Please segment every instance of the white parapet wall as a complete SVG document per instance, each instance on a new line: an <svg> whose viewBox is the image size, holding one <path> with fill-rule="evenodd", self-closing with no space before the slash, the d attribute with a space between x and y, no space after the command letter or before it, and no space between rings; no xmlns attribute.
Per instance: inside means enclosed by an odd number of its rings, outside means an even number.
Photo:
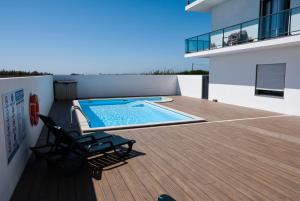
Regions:
<svg viewBox="0 0 300 201"><path fill-rule="evenodd" d="M178 95L191 97L198 98L202 98L202 76L200 75L178 75L177 77L178 81L178 85L177 89L178 91Z"/></svg>
<svg viewBox="0 0 300 201"><path fill-rule="evenodd" d="M202 97L202 75L55 75L54 78L55 81L72 80L77 82L77 95L79 99L88 98L122 97L143 96L156 96L162 95L166 96L179 95L200 98Z"/></svg>
<svg viewBox="0 0 300 201"><path fill-rule="evenodd" d="M94 98L117 97L142 96L165 95L176 95L177 91L177 79L176 75L55 75L53 80L72 80L77 81L77 95L79 99L86 98Z"/></svg>
<svg viewBox="0 0 300 201"><path fill-rule="evenodd" d="M53 101L53 76L34 76L36 77L12 78L0 78L0 91L1 95L0 100L0 166L0 201L8 201L14 190L20 178L28 160L31 153L29 147L35 145L37 141L43 126L43 125L40 121L37 126L31 126L30 122L29 113L29 99L30 93L38 95L40 111L41 114L48 114L52 105ZM15 153L8 164L7 140L4 122L4 104L2 100L5 94L12 92L17 90L23 90L24 94L24 102L23 100L24 107L24 111L23 115L24 121L24 130L25 136L19 145ZM22 111L16 111L16 114L22 114Z"/></svg>

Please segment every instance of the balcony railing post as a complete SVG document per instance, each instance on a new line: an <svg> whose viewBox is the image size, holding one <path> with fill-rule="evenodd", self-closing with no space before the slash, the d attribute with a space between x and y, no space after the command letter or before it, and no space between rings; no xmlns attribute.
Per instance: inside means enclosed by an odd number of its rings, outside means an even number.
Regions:
<svg viewBox="0 0 300 201"><path fill-rule="evenodd" d="M197 53L199 50L199 46L198 41L199 41L199 37L198 35L196 39L198 39L196 40L197 46L196 45L197 49Z"/></svg>
<svg viewBox="0 0 300 201"><path fill-rule="evenodd" d="M240 30L239 34L240 40L238 43L240 42L243 43L244 42L242 36L243 36L242 31L242 27L243 23L241 23L240 26Z"/></svg>
<svg viewBox="0 0 300 201"><path fill-rule="evenodd" d="M225 45L225 36L224 29L222 29L222 47L226 46Z"/></svg>
<svg viewBox="0 0 300 201"><path fill-rule="evenodd" d="M185 52L186 50L186 53L190 53L189 48L189 39L186 39L185 42L186 48Z"/></svg>
<svg viewBox="0 0 300 201"><path fill-rule="evenodd" d="M211 38L210 40L211 34L212 33L208 33L208 48L210 51L210 47L211 43L210 45L211 42Z"/></svg>
<svg viewBox="0 0 300 201"><path fill-rule="evenodd" d="M294 9L289 10L289 20L288 31L288 35L291 35L291 25L292 15L292 11Z"/></svg>
<svg viewBox="0 0 300 201"><path fill-rule="evenodd" d="M260 16L258 19L258 28L257 41L259 41L261 37L262 33L261 34L262 30L261 31L262 23L262 19Z"/></svg>
<svg viewBox="0 0 300 201"><path fill-rule="evenodd" d="M185 39L185 53L188 53L188 39Z"/></svg>

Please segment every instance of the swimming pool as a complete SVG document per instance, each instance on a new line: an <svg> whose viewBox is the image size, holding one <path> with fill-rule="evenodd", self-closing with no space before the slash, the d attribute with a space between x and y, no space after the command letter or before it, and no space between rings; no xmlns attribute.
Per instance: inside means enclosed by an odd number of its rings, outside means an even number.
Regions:
<svg viewBox="0 0 300 201"><path fill-rule="evenodd" d="M108 130L135 127L153 126L157 125L196 122L203 121L204 119L159 105L156 103L172 101L172 99L164 97L140 97L138 98L125 98L103 99L79 100L74 101L74 105L79 106L82 112L83 113L76 111L80 127L82 132L88 132L98 130Z"/></svg>

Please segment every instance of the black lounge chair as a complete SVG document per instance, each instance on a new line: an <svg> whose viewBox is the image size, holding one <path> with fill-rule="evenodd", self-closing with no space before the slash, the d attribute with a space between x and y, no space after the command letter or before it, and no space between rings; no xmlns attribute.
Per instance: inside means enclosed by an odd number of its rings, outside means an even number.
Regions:
<svg viewBox="0 0 300 201"><path fill-rule="evenodd" d="M48 130L46 142L46 144L41 146L31 147L30 149L34 152L36 156L44 156L56 154L56 155L66 147L66 145L70 143L70 141L68 135L77 140L81 139L81 140L85 139L88 142L92 141L96 142L96 140L101 139L107 138L113 136L102 132L95 132L90 134L82 135L77 131L75 130L67 131L62 128L55 123L52 118L43 115L39 115L40 118L46 126ZM55 140L50 140L51 135L53 135L54 139Z"/></svg>
<svg viewBox="0 0 300 201"><path fill-rule="evenodd" d="M95 132L83 135L76 130L72 130L68 131L64 129L55 123L51 117L45 116L40 114L39 117L41 119L48 129L47 142L47 144L51 144L50 140L49 140L51 132L54 135L55 139L54 144L57 140L57 143L63 142L66 140L65 137L65 133L67 133L76 139L82 139L84 138L88 140L95 140L105 138L113 136L104 132Z"/></svg>
<svg viewBox="0 0 300 201"><path fill-rule="evenodd" d="M71 154L83 158L87 159L89 157L113 151L120 157L128 155L131 151L132 147L135 142L134 140L127 139L120 136L115 135L111 135L104 132L96 132L83 135L76 131L67 131L62 128L55 123L50 117L39 115L41 120L44 122L48 129L47 141L46 145L34 147L30 148L36 156L43 157L49 162L55 162L59 160L66 158ZM54 137L54 142L50 142L50 133L52 133ZM123 146L125 145L129 146L126 148Z"/></svg>

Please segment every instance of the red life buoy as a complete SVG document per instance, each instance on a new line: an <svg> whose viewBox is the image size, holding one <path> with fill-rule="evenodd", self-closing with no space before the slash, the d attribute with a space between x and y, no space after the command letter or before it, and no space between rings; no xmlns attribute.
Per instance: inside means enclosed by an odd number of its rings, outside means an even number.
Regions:
<svg viewBox="0 0 300 201"><path fill-rule="evenodd" d="M35 94L31 94L30 97L29 104L29 108L30 122L32 126L37 125L39 121L39 107L38 96Z"/></svg>

